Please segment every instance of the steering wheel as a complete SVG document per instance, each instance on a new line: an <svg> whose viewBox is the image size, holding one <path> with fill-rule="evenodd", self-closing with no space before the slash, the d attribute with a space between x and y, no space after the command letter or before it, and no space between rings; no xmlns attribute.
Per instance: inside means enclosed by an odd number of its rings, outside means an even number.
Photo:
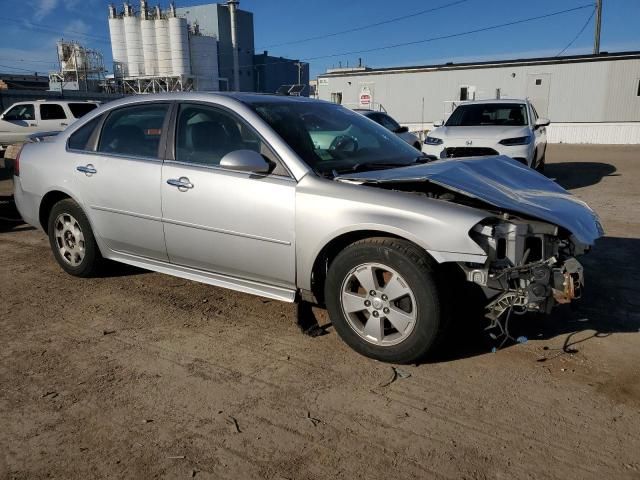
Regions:
<svg viewBox="0 0 640 480"><path fill-rule="evenodd" d="M359 147L357 139L349 135L339 135L332 141L329 147L329 151L335 151L353 153L357 152Z"/></svg>

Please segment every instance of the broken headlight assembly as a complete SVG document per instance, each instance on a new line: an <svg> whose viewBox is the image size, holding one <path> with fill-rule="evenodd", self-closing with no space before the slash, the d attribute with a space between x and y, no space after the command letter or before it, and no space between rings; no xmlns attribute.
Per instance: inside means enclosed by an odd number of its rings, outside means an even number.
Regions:
<svg viewBox="0 0 640 480"><path fill-rule="evenodd" d="M478 224L471 230L470 235L487 253L487 259L484 264L461 264L468 280L481 286L490 300L487 306L487 317L495 322L504 312L511 311L516 313L535 312L548 313L556 303L568 303L581 295L583 283L583 268L573 256L584 252L585 248L577 243L568 233L551 224L539 221L522 219L505 214L501 217L490 218Z"/></svg>

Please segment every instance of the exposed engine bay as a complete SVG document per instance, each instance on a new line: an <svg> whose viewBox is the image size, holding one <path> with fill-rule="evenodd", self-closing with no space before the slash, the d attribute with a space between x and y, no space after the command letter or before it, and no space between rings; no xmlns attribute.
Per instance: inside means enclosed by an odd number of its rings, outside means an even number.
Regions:
<svg viewBox="0 0 640 480"><path fill-rule="evenodd" d="M512 311L516 313L534 312L549 313L554 305L568 303L581 296L584 283L583 268L574 257L588 252L589 246L581 243L565 229L543 221L531 220L497 208L482 201L429 182L376 183L375 187L423 195L429 198L456 203L487 210L494 215L474 227L470 233L471 238L487 252L487 261L483 264L459 263L467 280L481 286L489 302L486 307L486 316L495 326L503 314Z"/></svg>

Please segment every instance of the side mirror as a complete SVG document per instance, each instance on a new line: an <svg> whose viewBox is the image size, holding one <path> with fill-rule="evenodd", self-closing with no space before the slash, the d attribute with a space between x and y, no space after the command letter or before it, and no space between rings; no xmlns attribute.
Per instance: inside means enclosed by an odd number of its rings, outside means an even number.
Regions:
<svg viewBox="0 0 640 480"><path fill-rule="evenodd" d="M220 162L220 167L226 169L244 172L249 172L261 174L269 173L271 168L268 162L259 153L252 150L236 150L225 155Z"/></svg>
<svg viewBox="0 0 640 480"><path fill-rule="evenodd" d="M541 118L543 117L536 119L535 126L536 128L545 127L549 125L550 124L550 120L546 118Z"/></svg>
<svg viewBox="0 0 640 480"><path fill-rule="evenodd" d="M409 128L405 126L402 126L394 130L394 133L398 134L407 133L409 132Z"/></svg>
<svg viewBox="0 0 640 480"><path fill-rule="evenodd" d="M437 128L443 126L444 122L443 120L436 120L438 121L434 121L433 126L434 124L434 128Z"/></svg>

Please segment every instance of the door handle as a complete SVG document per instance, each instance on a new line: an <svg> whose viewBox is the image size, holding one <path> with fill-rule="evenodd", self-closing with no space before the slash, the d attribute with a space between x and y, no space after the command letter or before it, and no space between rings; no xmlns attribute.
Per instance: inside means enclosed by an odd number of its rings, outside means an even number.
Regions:
<svg viewBox="0 0 640 480"><path fill-rule="evenodd" d="M28 126L33 127L37 127L37 124L35 123L29 123Z"/></svg>
<svg viewBox="0 0 640 480"><path fill-rule="evenodd" d="M93 165L89 164L85 166L77 166L76 169L78 171L84 173L88 176L90 176L97 173L97 171Z"/></svg>
<svg viewBox="0 0 640 480"><path fill-rule="evenodd" d="M68 123L65 123L63 122L59 124L62 126L68 126Z"/></svg>
<svg viewBox="0 0 640 480"><path fill-rule="evenodd" d="M167 180L167 184L176 187L181 191L185 191L188 189L192 189L194 186L187 177L181 177L178 179L169 179Z"/></svg>

